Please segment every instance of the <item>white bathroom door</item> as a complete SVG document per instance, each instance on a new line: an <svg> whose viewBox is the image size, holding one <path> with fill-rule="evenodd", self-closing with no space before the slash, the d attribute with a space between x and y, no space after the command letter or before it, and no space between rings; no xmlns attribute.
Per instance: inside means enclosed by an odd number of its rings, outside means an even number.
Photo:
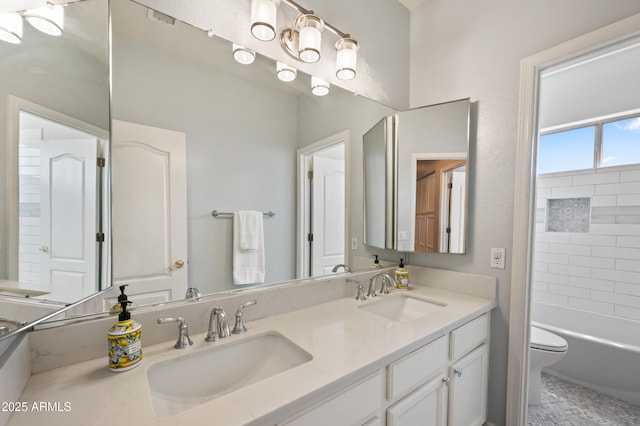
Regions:
<svg viewBox="0 0 640 426"><path fill-rule="evenodd" d="M466 168L463 166L452 171L452 176L451 183L452 183L450 199L450 225L451 229L449 245L449 253L464 253L465 249L464 244L465 211L466 175Z"/></svg>
<svg viewBox="0 0 640 426"><path fill-rule="evenodd" d="M130 299L137 305L184 298L188 286L187 229L186 137L184 133L115 120L112 124L112 199L113 277L114 291L118 291L117 286L130 284L126 291ZM105 308L115 304L116 294L107 299Z"/></svg>
<svg viewBox="0 0 640 426"><path fill-rule="evenodd" d="M47 297L55 300L74 301L96 292L96 263L97 155L99 142L95 139L89 140L74 140L46 141L41 144L40 153L41 195L40 248L42 284L51 289Z"/></svg>
<svg viewBox="0 0 640 426"><path fill-rule="evenodd" d="M344 263L345 207L345 176L344 161L315 155L312 157L313 165L312 217L313 246L311 259L312 267L312 276L317 276L329 274L334 265Z"/></svg>

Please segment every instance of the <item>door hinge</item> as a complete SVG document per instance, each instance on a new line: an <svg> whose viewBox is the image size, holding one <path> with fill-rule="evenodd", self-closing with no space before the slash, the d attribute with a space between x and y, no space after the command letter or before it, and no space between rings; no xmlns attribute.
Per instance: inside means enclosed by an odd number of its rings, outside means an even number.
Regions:
<svg viewBox="0 0 640 426"><path fill-rule="evenodd" d="M312 171L308 171L307 174L308 179L313 179L313 171L311 170Z"/></svg>
<svg viewBox="0 0 640 426"><path fill-rule="evenodd" d="M101 232L96 234L96 241L99 242L104 242L105 238L105 237L104 233Z"/></svg>
<svg viewBox="0 0 640 426"><path fill-rule="evenodd" d="M104 157L98 157L97 160L97 167L105 167L106 162Z"/></svg>
<svg viewBox="0 0 640 426"><path fill-rule="evenodd" d="M452 189L453 187L453 183L451 182L449 182L447 186L448 186L448 189Z"/></svg>
<svg viewBox="0 0 640 426"><path fill-rule="evenodd" d="M446 233L449 233L447 234L451 233L451 228L449 227L446 228Z"/></svg>
<svg viewBox="0 0 640 426"><path fill-rule="evenodd" d="M310 242L313 242L313 234L311 233L310 232L307 236L307 240Z"/></svg>

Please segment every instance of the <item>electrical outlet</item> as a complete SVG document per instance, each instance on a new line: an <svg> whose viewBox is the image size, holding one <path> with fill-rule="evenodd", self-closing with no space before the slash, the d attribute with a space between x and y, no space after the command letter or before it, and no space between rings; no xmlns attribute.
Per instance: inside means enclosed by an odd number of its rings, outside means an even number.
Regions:
<svg viewBox="0 0 640 426"><path fill-rule="evenodd" d="M491 251L490 268L505 269L505 264L506 248L492 248Z"/></svg>
<svg viewBox="0 0 640 426"><path fill-rule="evenodd" d="M358 241L357 237L352 237L351 242L351 249L353 250L357 250L358 248Z"/></svg>

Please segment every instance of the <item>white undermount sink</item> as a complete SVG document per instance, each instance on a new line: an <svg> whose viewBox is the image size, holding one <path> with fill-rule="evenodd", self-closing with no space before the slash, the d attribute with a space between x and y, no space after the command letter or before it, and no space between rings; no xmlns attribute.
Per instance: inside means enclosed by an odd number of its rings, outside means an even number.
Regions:
<svg viewBox="0 0 640 426"><path fill-rule="evenodd" d="M383 296L380 300L358 306L359 308L366 311L397 322L410 322L436 312L447 306L447 304L443 302L427 299L419 298L404 294L397 296Z"/></svg>
<svg viewBox="0 0 640 426"><path fill-rule="evenodd" d="M159 362L149 367L147 371L147 377L155 414L160 417L171 416L225 394L298 366L311 360L311 355L277 332L267 332L220 345L215 343L209 348L191 353L186 352L183 356Z"/></svg>

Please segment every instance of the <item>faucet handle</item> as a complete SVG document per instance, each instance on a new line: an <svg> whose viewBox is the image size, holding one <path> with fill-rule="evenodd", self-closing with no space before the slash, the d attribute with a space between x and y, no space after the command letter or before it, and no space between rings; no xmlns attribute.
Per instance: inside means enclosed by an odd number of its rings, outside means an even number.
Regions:
<svg viewBox="0 0 640 426"><path fill-rule="evenodd" d="M162 317L157 319L157 324L162 324L172 322L179 322L179 328L178 326L179 334L178 339L173 348L180 349L184 349L190 347L193 343L189 337L188 330L188 325L185 319L181 317L174 318L172 317Z"/></svg>
<svg viewBox="0 0 640 426"><path fill-rule="evenodd" d="M244 326L243 315L242 311L245 307L257 304L257 300L255 299L244 303L239 306L236 312L235 317L235 325L232 331L233 334L241 334L247 331L246 327Z"/></svg>
<svg viewBox="0 0 640 426"><path fill-rule="evenodd" d="M350 283L354 283L358 284L358 290L355 299L361 301L366 300L366 297L365 297L363 288L359 281L351 278L346 278L346 282Z"/></svg>

